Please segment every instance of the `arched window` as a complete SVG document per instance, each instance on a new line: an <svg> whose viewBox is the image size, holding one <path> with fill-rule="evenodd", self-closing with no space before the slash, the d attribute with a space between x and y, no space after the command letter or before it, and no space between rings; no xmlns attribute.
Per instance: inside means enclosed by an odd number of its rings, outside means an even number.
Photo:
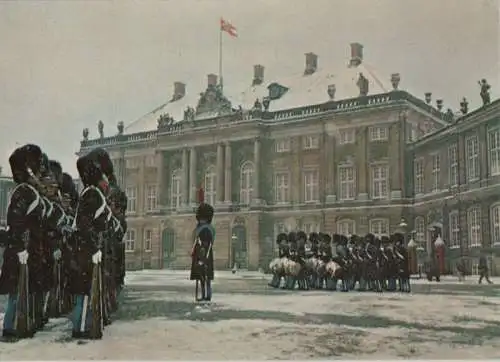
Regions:
<svg viewBox="0 0 500 362"><path fill-rule="evenodd" d="M246 162L241 166L240 181L240 203L243 204L248 205L251 203L253 195L253 184L254 170L254 166L252 162Z"/></svg>
<svg viewBox="0 0 500 362"><path fill-rule="evenodd" d="M177 169L179 170L175 170L172 174L171 185L171 207L174 209L180 208L182 204L183 199L181 198L183 197L182 192L182 170Z"/></svg>
<svg viewBox="0 0 500 362"><path fill-rule="evenodd" d="M496 246L500 245L500 204L497 204L492 206L491 211L491 223L492 231L491 229L492 237L492 241L491 239L492 244Z"/></svg>
<svg viewBox="0 0 500 362"><path fill-rule="evenodd" d="M389 220L385 219L374 219L370 220L370 233L371 233L378 237L384 236L388 236L389 234Z"/></svg>
<svg viewBox="0 0 500 362"><path fill-rule="evenodd" d="M216 170L215 166L212 165L207 168L205 175L204 181L205 201L211 205L215 205L216 199L216 187L217 179Z"/></svg>
<svg viewBox="0 0 500 362"><path fill-rule="evenodd" d="M426 245L426 236L425 221L424 217L419 216L415 218L415 241L419 247L421 247L425 249Z"/></svg>
<svg viewBox="0 0 500 362"><path fill-rule="evenodd" d="M356 225L354 220L346 219L337 222L337 233L343 235L347 236L348 235L354 235L356 231Z"/></svg>

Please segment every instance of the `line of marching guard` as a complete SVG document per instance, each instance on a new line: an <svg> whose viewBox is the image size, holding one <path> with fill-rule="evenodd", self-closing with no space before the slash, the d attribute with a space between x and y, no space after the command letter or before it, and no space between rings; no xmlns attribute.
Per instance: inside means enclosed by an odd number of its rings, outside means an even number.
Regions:
<svg viewBox="0 0 500 362"><path fill-rule="evenodd" d="M7 228L1 235L1 242L5 248L0 279L0 293L7 296L3 327L3 341L13 341L31 337L52 318L69 316L73 323L72 337L79 339L100 339L105 325L111 324L111 315L118 307L117 299L123 285L125 273L124 261L125 251L122 240L126 230L125 214L127 203L127 196L117 185L109 155L103 149L96 149L78 159L77 168L84 187L79 195L70 175L63 172L60 163L47 157L37 145L27 144L17 149L10 155L9 162L15 184L7 210Z"/></svg>
<svg viewBox="0 0 500 362"><path fill-rule="evenodd" d="M333 237L325 233L311 233L308 237L303 231L278 234L277 241L279 249L279 256L271 262L269 266L273 276L269 284L272 288L279 288L284 279L283 289L293 290L297 287L300 290L318 289L337 290L339 286L341 291L345 292L356 289L360 291L393 291L410 292L410 274L408 260L408 251L404 244L404 235L399 232L388 237L377 238L372 233L362 237L354 235L349 238L343 235L334 234Z"/></svg>

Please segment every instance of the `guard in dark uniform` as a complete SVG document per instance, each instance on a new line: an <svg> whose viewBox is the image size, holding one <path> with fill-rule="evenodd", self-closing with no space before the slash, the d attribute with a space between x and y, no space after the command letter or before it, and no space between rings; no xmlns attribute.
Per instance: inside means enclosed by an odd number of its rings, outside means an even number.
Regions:
<svg viewBox="0 0 500 362"><path fill-rule="evenodd" d="M394 236L395 245L394 248L394 253L398 264L399 291L408 293L411 292L410 277L410 273L408 259L408 251L404 243L404 235L400 233L396 233Z"/></svg>
<svg viewBox="0 0 500 362"><path fill-rule="evenodd" d="M319 245L318 256L325 265L333 260L332 245L331 246L332 238L329 234L325 233L319 233L318 238L319 236ZM325 284L327 289L331 290L335 290L337 285L337 280L335 276L331 279L325 277L324 271L322 271L322 275L320 275L318 282L318 289L322 289Z"/></svg>
<svg viewBox="0 0 500 362"><path fill-rule="evenodd" d="M37 244L41 235L41 222L44 215L44 204L36 187L39 181L40 175L42 151L37 145L29 144L15 150L9 158L9 162L15 184L7 210L8 238L3 256L3 263L0 278L0 294L7 294L7 302L3 324L3 338L24 338L33 336L35 329L33 314L32 294L29 289L30 271L28 267L29 251L32 244Z"/></svg>
<svg viewBox="0 0 500 362"><path fill-rule="evenodd" d="M73 338L102 339L103 322L102 275L103 239L108 228L109 213L111 212L107 206L105 195L109 187L105 179L99 163L83 155L78 159L77 166L80 178L84 185L84 188L80 195L78 207L76 213L74 224L76 231L76 251L78 270L72 282L76 296L75 308L73 312L73 329L72 334Z"/></svg>
<svg viewBox="0 0 500 362"><path fill-rule="evenodd" d="M196 214L197 225L195 231L195 241L192 252L192 262L190 279L199 282L201 286L201 297L196 299L199 301L211 301L212 297L212 282L214 278L214 261L213 246L215 239L215 229L212 224L214 214L214 210L212 206L203 202L197 207Z"/></svg>

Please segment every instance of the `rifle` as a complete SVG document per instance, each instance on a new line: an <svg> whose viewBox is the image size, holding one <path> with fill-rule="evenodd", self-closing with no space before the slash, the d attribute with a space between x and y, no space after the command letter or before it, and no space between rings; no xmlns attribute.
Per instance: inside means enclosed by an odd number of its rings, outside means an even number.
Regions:
<svg viewBox="0 0 500 362"><path fill-rule="evenodd" d="M32 321L30 318L30 305L29 300L30 296L29 291L29 278L28 265L19 263L19 270L17 290L17 296L16 313L14 323L15 329L19 337L28 336L32 329ZM23 250L27 250L29 242L30 234L29 230L25 230L22 237L24 246Z"/></svg>
<svg viewBox="0 0 500 362"><path fill-rule="evenodd" d="M93 264L92 271L91 293L90 298L90 309L92 313L92 320L90 328L89 335L91 339L101 339L103 331L103 318L102 281L102 267L101 263ZM98 241L97 250L101 250L103 242L102 241L103 234L99 232L99 237Z"/></svg>

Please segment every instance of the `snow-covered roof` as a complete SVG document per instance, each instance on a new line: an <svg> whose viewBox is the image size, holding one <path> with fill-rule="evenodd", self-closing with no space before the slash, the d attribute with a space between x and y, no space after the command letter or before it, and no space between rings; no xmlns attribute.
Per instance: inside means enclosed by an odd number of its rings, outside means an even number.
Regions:
<svg viewBox="0 0 500 362"><path fill-rule="evenodd" d="M304 75L303 71L294 75L277 79L270 77L260 85L251 86L238 93L224 94L231 102L233 108L241 107L246 110L251 109L258 98L261 103L263 98L269 95L268 85L276 83L288 89L282 97L271 101L269 111L276 111L323 103L331 100L327 92L330 85L335 85L335 93L334 100L339 100L359 97L360 91L357 83L361 73L367 79L369 87L368 95L385 93L392 89L391 85L383 84L379 79L390 79L386 76L378 78L370 67L363 63L355 67L349 67L345 62L342 66L331 69L319 67L313 74ZM197 92L186 92L185 96L179 100L167 102L125 127L125 133L130 134L157 129L158 119L161 115L168 114L177 122L184 119L184 111L189 107L195 108L200 98L201 89ZM202 114L199 118L206 118L208 114Z"/></svg>

